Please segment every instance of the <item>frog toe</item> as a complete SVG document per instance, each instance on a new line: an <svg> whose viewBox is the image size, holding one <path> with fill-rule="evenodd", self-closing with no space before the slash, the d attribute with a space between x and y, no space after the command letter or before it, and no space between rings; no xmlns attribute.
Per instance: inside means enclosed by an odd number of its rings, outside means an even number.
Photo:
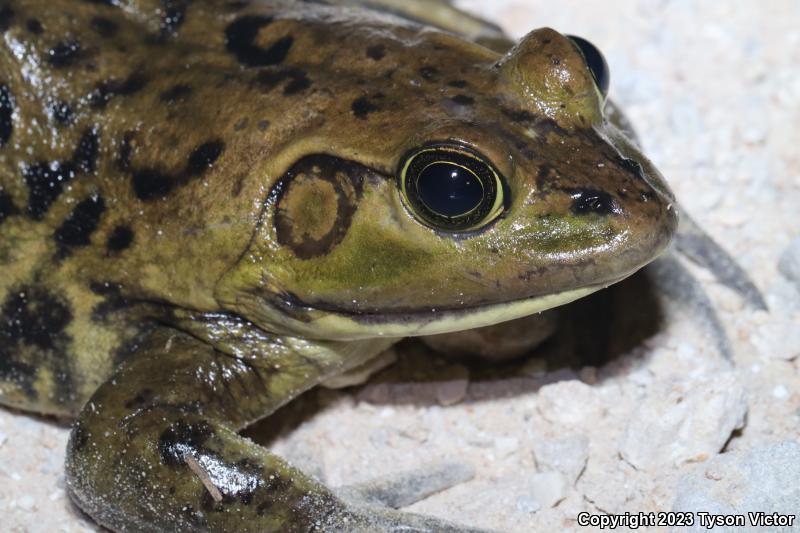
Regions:
<svg viewBox="0 0 800 533"><path fill-rule="evenodd" d="M336 492L343 500L356 504L378 505L396 509L402 508L422 500L434 494L470 480L474 477L474 469L469 465L453 462L431 465L422 468L400 472L381 477L359 484L341 487Z"/></svg>
<svg viewBox="0 0 800 533"><path fill-rule="evenodd" d="M678 251L692 262L709 270L720 283L737 293L749 307L756 310L767 311L768 306L761 292L747 273L726 250L718 244L686 214L685 210L681 210L681 220L675 240L675 246Z"/></svg>
<svg viewBox="0 0 800 533"><path fill-rule="evenodd" d="M353 508L356 515L360 517L358 527L354 530L375 533L498 533L494 531L469 527L433 517L388 509L384 507L367 506Z"/></svg>

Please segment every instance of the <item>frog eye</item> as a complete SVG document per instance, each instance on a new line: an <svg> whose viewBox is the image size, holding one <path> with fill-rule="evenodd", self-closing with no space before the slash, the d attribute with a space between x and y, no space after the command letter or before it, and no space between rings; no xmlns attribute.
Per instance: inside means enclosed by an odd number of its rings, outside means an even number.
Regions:
<svg viewBox="0 0 800 533"><path fill-rule="evenodd" d="M502 213L504 206L504 185L498 172L479 154L463 146L454 144L437 144L425 146L412 152L400 163L399 179L402 196L414 216L423 223L438 230L457 232L476 230L490 223Z"/></svg>
<svg viewBox="0 0 800 533"><path fill-rule="evenodd" d="M574 36L567 36L574 43L581 53L594 78L595 82L603 97L607 96L610 83L610 74L608 65L603 55L598 48L588 41L580 37Z"/></svg>

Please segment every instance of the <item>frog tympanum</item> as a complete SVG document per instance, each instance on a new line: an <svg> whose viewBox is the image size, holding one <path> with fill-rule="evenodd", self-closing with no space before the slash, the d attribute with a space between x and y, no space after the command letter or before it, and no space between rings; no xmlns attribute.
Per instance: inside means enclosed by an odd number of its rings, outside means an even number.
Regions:
<svg viewBox="0 0 800 533"><path fill-rule="evenodd" d="M311 2L175 0L1 0L0 15L0 403L23 410L75 418L67 453L67 484L73 499L97 522L118 531L468 531L435 519L350 501L237 433L322 381L364 364L404 336L423 336L491 325L561 305L624 279L658 256L671 240L678 222L673 197L656 169L606 114L607 73L599 52L587 42L543 27L512 44L495 29L440 2Z"/></svg>

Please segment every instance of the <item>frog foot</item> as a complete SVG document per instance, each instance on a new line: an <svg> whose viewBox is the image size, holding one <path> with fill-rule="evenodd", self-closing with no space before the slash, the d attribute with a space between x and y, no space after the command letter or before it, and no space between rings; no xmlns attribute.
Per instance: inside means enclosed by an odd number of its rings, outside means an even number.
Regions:
<svg viewBox="0 0 800 533"><path fill-rule="evenodd" d="M364 502L368 501L399 505L413 500L421 493L405 486L413 476L400 476L397 481L350 488L351 502L237 432L243 427L273 411L285 401L323 378L337 359L334 347L325 344L313 349L304 342L302 363L298 363L300 353L288 354L285 343L268 364L237 359L196 338L167 328L153 333L87 403L73 426L67 456L67 480L70 494L81 508L103 525L117 531L300 532L373 533L469 533L477 530ZM427 480L424 493L437 488L436 480ZM464 477L457 469L449 471L452 480Z"/></svg>

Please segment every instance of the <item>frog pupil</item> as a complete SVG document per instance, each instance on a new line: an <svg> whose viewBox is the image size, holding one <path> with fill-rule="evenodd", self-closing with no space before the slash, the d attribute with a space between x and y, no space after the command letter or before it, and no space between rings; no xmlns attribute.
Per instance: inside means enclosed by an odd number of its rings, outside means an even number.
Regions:
<svg viewBox="0 0 800 533"><path fill-rule="evenodd" d="M417 189L423 203L432 211L442 216L453 218L465 215L479 206L483 198L483 188L478 178L470 171L457 165L446 162L437 162L426 167L420 173L417 180Z"/></svg>
<svg viewBox="0 0 800 533"><path fill-rule="evenodd" d="M590 42L580 37L574 36L568 36L581 52L590 70L601 93L606 96L608 92L610 84L610 75L608 65L602 53Z"/></svg>

